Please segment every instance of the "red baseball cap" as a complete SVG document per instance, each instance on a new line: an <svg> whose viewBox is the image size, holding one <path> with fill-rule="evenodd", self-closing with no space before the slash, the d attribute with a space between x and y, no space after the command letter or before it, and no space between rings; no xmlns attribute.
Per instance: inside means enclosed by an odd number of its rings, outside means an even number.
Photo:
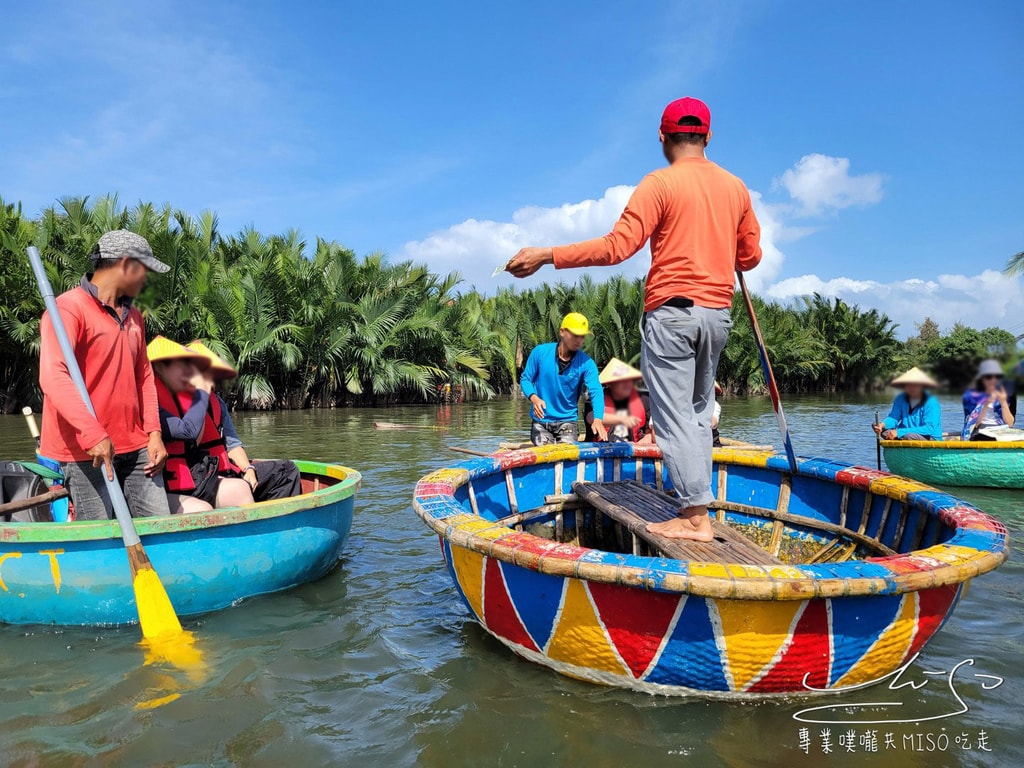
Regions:
<svg viewBox="0 0 1024 768"><path fill-rule="evenodd" d="M670 103L664 110L661 122L661 130L662 134L689 133L707 134L710 130L711 115L709 108L700 100L690 97L684 97ZM700 125L680 125L680 120L687 117L700 119Z"/></svg>

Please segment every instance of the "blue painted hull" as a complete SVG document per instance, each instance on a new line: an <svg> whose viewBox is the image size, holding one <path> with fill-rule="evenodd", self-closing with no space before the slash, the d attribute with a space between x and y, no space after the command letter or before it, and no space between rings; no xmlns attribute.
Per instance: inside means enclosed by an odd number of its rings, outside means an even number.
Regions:
<svg viewBox="0 0 1024 768"><path fill-rule="evenodd" d="M351 528L358 474L348 470L344 482L303 496L236 509L158 520L136 520L141 540L179 616L190 616L225 608L244 598L279 591L323 577L337 564ZM138 621L126 552L113 522L81 522L64 524L34 523L0 526L0 622L11 624L116 625ZM47 541L45 527L52 527L53 536Z"/></svg>

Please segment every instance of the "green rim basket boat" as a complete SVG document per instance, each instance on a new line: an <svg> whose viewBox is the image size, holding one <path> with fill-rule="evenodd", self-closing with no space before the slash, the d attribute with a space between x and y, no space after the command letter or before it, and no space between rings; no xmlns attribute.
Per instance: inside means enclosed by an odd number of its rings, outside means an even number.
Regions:
<svg viewBox="0 0 1024 768"><path fill-rule="evenodd" d="M1024 442L966 441L957 439L942 441L881 441L887 466L893 473L931 484L954 486L1024 489Z"/></svg>
<svg viewBox="0 0 1024 768"><path fill-rule="evenodd" d="M669 482L658 447L618 443L565 445L517 450L467 461L425 476L415 489L414 511L439 536L443 559L460 597L480 626L516 654L577 679L653 693L738 698L838 691L879 680L914 658L949 617L971 579L1001 565L1010 550L1005 526L967 503L923 485L882 472L821 459L801 459L793 476L784 457L765 451L716 449L714 456L716 542L696 546L687 560L668 556L652 547L651 535L619 513L625 508L607 497L665 500Z"/></svg>

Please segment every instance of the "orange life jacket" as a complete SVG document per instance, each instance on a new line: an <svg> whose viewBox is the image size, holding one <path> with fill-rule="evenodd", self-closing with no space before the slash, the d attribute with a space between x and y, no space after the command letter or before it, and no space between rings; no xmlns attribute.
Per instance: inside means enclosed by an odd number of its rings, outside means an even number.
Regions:
<svg viewBox="0 0 1024 768"><path fill-rule="evenodd" d="M187 457L188 447L185 440L165 439L164 444L168 454L163 472L166 490L175 493L187 493L195 489ZM183 416L192 403L192 394L181 392L174 396L160 378L155 376L155 381L159 407L172 415Z"/></svg>
<svg viewBox="0 0 1024 768"><path fill-rule="evenodd" d="M647 423L647 414L641 397L638 391L634 389L629 398L628 406L629 414L639 420L638 425L632 429L631 441L636 442L640 440L645 430ZM610 394L606 392L604 398L606 413L615 412L616 408L614 401ZM611 432L613 428L609 430L609 435Z"/></svg>

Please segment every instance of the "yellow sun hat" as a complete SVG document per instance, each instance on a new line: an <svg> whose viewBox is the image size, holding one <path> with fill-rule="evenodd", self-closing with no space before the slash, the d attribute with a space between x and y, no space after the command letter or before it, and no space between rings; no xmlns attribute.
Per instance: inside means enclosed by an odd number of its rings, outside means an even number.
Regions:
<svg viewBox="0 0 1024 768"><path fill-rule="evenodd" d="M599 380L602 385L624 380L638 380L642 378L641 372L634 367L617 358L612 358L600 373Z"/></svg>
<svg viewBox="0 0 1024 768"><path fill-rule="evenodd" d="M158 335L147 345L147 356L150 362L164 361L178 359L187 359L204 371L211 363L207 357L185 346L164 337Z"/></svg>
<svg viewBox="0 0 1024 768"><path fill-rule="evenodd" d="M590 334L589 321L583 314L575 312L569 312L563 319L560 328L567 330L571 333L578 336L585 336Z"/></svg>
<svg viewBox="0 0 1024 768"><path fill-rule="evenodd" d="M217 380L224 380L237 377L238 371L226 361L214 352L201 341L195 340L188 345L188 348L201 355L207 360L214 377Z"/></svg>

